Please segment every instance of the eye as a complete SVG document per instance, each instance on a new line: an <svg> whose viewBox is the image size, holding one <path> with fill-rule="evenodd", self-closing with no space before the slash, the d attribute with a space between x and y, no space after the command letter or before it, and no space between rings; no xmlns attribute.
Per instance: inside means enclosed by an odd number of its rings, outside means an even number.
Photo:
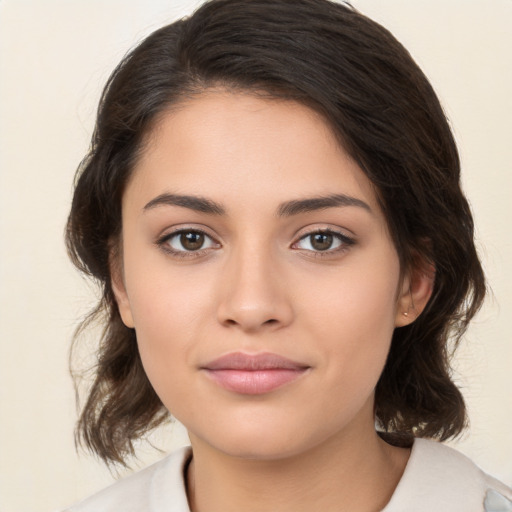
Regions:
<svg viewBox="0 0 512 512"><path fill-rule="evenodd" d="M311 233L304 236L292 246L294 248L307 251L322 252L336 252L344 249L354 244L354 240L340 233L328 230L324 230Z"/></svg>
<svg viewBox="0 0 512 512"><path fill-rule="evenodd" d="M215 247L218 245L215 241L204 232L197 230L180 230L165 236L157 243L172 253L180 253L195 252Z"/></svg>

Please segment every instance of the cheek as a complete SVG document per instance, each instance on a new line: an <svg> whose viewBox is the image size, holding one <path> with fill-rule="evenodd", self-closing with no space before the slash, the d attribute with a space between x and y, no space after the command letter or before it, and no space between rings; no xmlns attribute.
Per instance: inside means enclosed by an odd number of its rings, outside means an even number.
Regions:
<svg viewBox="0 0 512 512"><path fill-rule="evenodd" d="M198 325L198 320L204 318L205 311L211 304L212 274L206 266L200 268L186 264L178 265L170 263L167 256L148 244L127 236L124 255L124 264L126 287L131 309L138 335L146 340L156 342L163 337L171 337L173 332L180 334L180 338L187 338Z"/></svg>
<svg viewBox="0 0 512 512"><path fill-rule="evenodd" d="M179 298L180 294L170 294L166 288L152 288L148 286L146 294L142 289L134 305L134 319L136 328L137 342L144 370L153 388L167 409L173 413L177 412L193 398L194 391L187 380L193 358L193 340L199 336L196 319L198 314L196 302L189 297L185 300Z"/></svg>
<svg viewBox="0 0 512 512"><path fill-rule="evenodd" d="M135 247L127 247L124 264L126 285L135 326L140 355L147 375L158 394L163 390L179 390L180 376L187 370L193 359L195 343L203 337L208 328L207 322L211 322L212 280L196 268L193 272L185 266L178 269L169 265L165 258L160 255L153 256L147 252L140 254ZM167 405L168 399L164 396L160 397Z"/></svg>
<svg viewBox="0 0 512 512"><path fill-rule="evenodd" d="M311 280L299 294L307 299L307 303L302 304L301 315L305 319L305 327L323 347L323 363L328 369L333 386L340 388L345 393L364 393L372 390L380 376L386 360L395 326L396 306L396 292L399 279L399 268L398 259L391 249L382 258L354 259L354 265L347 264L342 271L323 281L323 287L318 286L318 281Z"/></svg>
<svg viewBox="0 0 512 512"><path fill-rule="evenodd" d="M301 309L301 316L308 317L314 323L327 329L335 329L341 336L346 335L356 343L363 341L370 342L367 335L372 332L376 334L381 330L391 333L394 327L397 303L396 296L400 273L397 258L391 253L389 257L376 258L368 257L355 258L329 275L318 276L313 273L302 276L302 284L296 293L303 299L297 304Z"/></svg>

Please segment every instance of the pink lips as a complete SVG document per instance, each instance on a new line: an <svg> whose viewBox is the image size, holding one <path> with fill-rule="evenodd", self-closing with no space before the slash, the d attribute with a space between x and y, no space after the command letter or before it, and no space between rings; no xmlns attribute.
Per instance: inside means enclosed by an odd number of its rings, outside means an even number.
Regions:
<svg viewBox="0 0 512 512"><path fill-rule="evenodd" d="M256 395L270 392L298 378L308 370L309 366L295 362L281 356L270 353L262 353L254 355L237 352L225 355L207 364L202 368L208 376L221 386L231 391L242 394Z"/></svg>

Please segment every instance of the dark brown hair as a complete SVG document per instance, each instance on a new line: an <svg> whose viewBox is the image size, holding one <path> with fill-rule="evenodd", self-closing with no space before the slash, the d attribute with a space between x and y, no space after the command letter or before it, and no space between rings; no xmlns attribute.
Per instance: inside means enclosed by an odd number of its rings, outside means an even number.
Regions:
<svg viewBox="0 0 512 512"><path fill-rule="evenodd" d="M347 5L324 0L211 0L189 17L157 30L123 59L108 81L100 103L91 148L78 169L74 197L67 228L67 246L74 264L100 284L103 297L88 321L104 314L105 329L97 355L94 381L78 423L77 437L107 462L122 462L134 451L132 442L169 417L143 371L134 330L125 327L120 318L110 281L109 256L121 233L121 198L146 137L160 113L210 87L222 87L302 102L323 115L344 147L374 184L404 270L420 261L433 263L436 271L433 295L423 313L411 325L395 329L390 354L376 390L375 415L383 431L444 439L460 434L466 423L465 405L460 392L451 380L449 357L485 295L485 281L473 240L473 219L459 183L460 164L454 140L441 106L429 82L402 45L388 31Z"/></svg>

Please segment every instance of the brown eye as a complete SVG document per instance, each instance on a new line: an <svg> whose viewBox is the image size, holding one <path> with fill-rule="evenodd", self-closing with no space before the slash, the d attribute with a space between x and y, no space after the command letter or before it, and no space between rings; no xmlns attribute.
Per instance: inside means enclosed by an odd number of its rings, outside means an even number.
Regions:
<svg viewBox="0 0 512 512"><path fill-rule="evenodd" d="M329 249L332 247L334 239L333 235L328 233L317 233L310 236L310 241L312 248L318 251L324 251Z"/></svg>
<svg viewBox="0 0 512 512"><path fill-rule="evenodd" d="M298 242L294 243L292 248L319 253L323 252L330 253L334 253L346 249L355 243L353 239L343 234L332 231L316 231L303 236Z"/></svg>
<svg viewBox="0 0 512 512"><path fill-rule="evenodd" d="M165 236L158 244L167 248L166 250L176 254L179 253L183 254L196 252L207 249L215 248L218 244L209 236L201 231L195 230L181 230Z"/></svg>
<svg viewBox="0 0 512 512"><path fill-rule="evenodd" d="M180 242L183 248L188 251L195 251L201 249L204 244L205 238L205 234L198 232L185 232L180 235Z"/></svg>

